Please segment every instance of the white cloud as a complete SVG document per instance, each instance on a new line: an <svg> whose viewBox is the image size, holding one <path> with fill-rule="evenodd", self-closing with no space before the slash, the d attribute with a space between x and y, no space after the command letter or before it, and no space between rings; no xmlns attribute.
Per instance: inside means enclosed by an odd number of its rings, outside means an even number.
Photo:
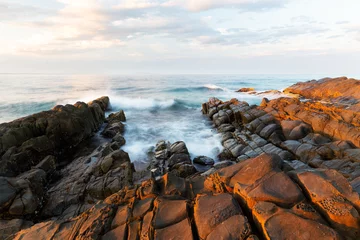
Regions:
<svg viewBox="0 0 360 240"><path fill-rule="evenodd" d="M280 56L289 55L304 56L331 53L347 53L354 49L359 49L360 40L359 21L350 14L339 19L332 18L326 19L319 10L309 15L307 4L301 1L269 0L182 0L124 0L60 0L56 10L47 11L34 5L26 6L8 1L0 5L0 15L4 20L0 24L0 31L3 35L0 39L0 54L16 53L17 56L36 57L41 56L42 59L79 59L85 61L91 56L101 62L113 60L115 65L119 60L133 62L169 59L183 61L196 59L200 56L205 59L220 58L234 58L258 56Z"/></svg>
<svg viewBox="0 0 360 240"><path fill-rule="evenodd" d="M288 1L284 0L221 0L223 1L215 0L171 0L162 4L165 6L171 7L178 6L188 9L188 10L197 12L217 8L240 8L244 10L250 10L254 11L259 10L282 7Z"/></svg>
<svg viewBox="0 0 360 240"><path fill-rule="evenodd" d="M123 9L127 10L140 9L145 9L155 7L160 5L160 3L155 1L141 0L126 0L121 3L113 7L116 9Z"/></svg>

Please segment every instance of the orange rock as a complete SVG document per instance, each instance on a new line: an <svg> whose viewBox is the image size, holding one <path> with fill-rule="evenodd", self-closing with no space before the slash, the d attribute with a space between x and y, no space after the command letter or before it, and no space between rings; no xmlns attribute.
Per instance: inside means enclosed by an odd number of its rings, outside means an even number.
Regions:
<svg viewBox="0 0 360 240"><path fill-rule="evenodd" d="M191 226L188 219L184 219L184 220L178 223L162 229L159 229L155 230L155 235L154 239L157 240L169 239L174 240L184 240L182 239L190 240L194 239L192 233Z"/></svg>
<svg viewBox="0 0 360 240"><path fill-rule="evenodd" d="M102 240L126 240L127 238L127 225L125 224L122 225L116 228L102 236Z"/></svg>
<svg viewBox="0 0 360 240"><path fill-rule="evenodd" d="M257 202L252 211L253 216L258 228L262 230L265 239L299 239L303 240L322 239L341 239L339 235L332 229L318 222L303 218L298 216L287 210L279 208L275 204L267 202Z"/></svg>
<svg viewBox="0 0 360 240"><path fill-rule="evenodd" d="M206 239L209 240L227 239L230 240L240 240L245 239L250 235L251 231L251 227L246 217L245 217L241 215L234 215L218 225L207 237Z"/></svg>
<svg viewBox="0 0 360 240"><path fill-rule="evenodd" d="M154 223L154 228L163 228L181 221L187 217L187 202L184 200L170 200L163 198L157 198L155 202L156 214L155 212Z"/></svg>
<svg viewBox="0 0 360 240"><path fill-rule="evenodd" d="M322 214L339 233L352 239L360 239L360 216L358 211L359 209L359 195L353 191L349 183L341 174L334 170L318 170L316 171L296 171L291 174L293 176L311 201L315 204L317 208Z"/></svg>
<svg viewBox="0 0 360 240"><path fill-rule="evenodd" d="M215 195L197 195L195 202L194 211L194 216L198 233L201 239L205 239L213 230L217 226L231 217L242 213L240 207L236 201L231 195L227 193Z"/></svg>

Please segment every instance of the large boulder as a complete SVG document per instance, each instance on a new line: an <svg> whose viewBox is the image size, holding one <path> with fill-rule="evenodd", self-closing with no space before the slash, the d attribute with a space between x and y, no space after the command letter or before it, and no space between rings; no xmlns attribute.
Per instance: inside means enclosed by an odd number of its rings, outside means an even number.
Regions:
<svg viewBox="0 0 360 240"><path fill-rule="evenodd" d="M82 142L92 136L93 133L98 130L105 119L105 111L109 105L109 97L103 97L86 104L80 101L73 105L60 105L56 106L51 110L38 113L7 123L0 124L0 152L1 160L0 175L12 177L31 168L40 162L40 160L49 155L60 156L74 148Z"/></svg>

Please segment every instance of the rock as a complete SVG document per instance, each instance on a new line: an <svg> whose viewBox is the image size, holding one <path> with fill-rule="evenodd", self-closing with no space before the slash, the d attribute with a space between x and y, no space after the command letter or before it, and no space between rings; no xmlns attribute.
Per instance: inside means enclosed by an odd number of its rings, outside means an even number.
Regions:
<svg viewBox="0 0 360 240"><path fill-rule="evenodd" d="M0 210L2 211L6 210L7 207L11 205L12 202L16 196L16 190L9 182L6 178L2 177L0 177L0 193L1 191L0 198Z"/></svg>
<svg viewBox="0 0 360 240"><path fill-rule="evenodd" d="M113 220L112 221L111 228L117 228L118 226L125 225L128 221L131 215L131 209L126 205L124 206L119 207Z"/></svg>
<svg viewBox="0 0 360 240"><path fill-rule="evenodd" d="M194 165L190 164L186 164L180 163L175 165L174 166L172 172L176 175L182 178L187 178L187 177L191 176L197 172L197 170Z"/></svg>
<svg viewBox="0 0 360 240"><path fill-rule="evenodd" d="M170 151L171 155L176 154L186 154L188 155L189 153L187 148L184 142L181 141L177 141L179 142L176 142L170 145Z"/></svg>
<svg viewBox="0 0 360 240"><path fill-rule="evenodd" d="M104 235L103 235L101 239L104 240L126 240L127 238L127 225L125 224L122 225L116 228L111 231L108 232Z"/></svg>
<svg viewBox="0 0 360 240"><path fill-rule="evenodd" d="M234 164L234 162L230 161L223 161L215 163L213 167L216 169L220 169L225 167L230 166Z"/></svg>
<svg viewBox="0 0 360 240"><path fill-rule="evenodd" d="M92 136L93 133L98 130L105 118L105 111L108 106L109 101L108 97L103 97L86 104L78 101L75 105L56 106L51 110L38 113L7 123L0 124L0 156L2 156L2 163L0 169L0 175L4 176L13 177L28 170L37 164L45 157L49 155L59 156L69 152L85 140Z"/></svg>
<svg viewBox="0 0 360 240"><path fill-rule="evenodd" d="M126 141L124 137L123 137L121 133L117 133L112 139L113 142L117 142L119 145L120 148L122 146L125 145Z"/></svg>
<svg viewBox="0 0 360 240"><path fill-rule="evenodd" d="M145 216L143 220L143 222L141 230L140 239L151 239L152 235L152 221L154 214L153 212L148 212Z"/></svg>
<svg viewBox="0 0 360 240"><path fill-rule="evenodd" d="M156 229L155 232L155 238L153 238L157 240L166 239L187 239L191 240L194 239L192 233L191 226L188 220L189 219L184 219L184 220L178 223L168 227L161 229Z"/></svg>
<svg viewBox="0 0 360 240"><path fill-rule="evenodd" d="M360 177L357 177L357 178L351 181L351 185L353 189L359 193L360 196Z"/></svg>
<svg viewBox="0 0 360 240"><path fill-rule="evenodd" d="M218 127L218 132L223 133L227 132L231 132L235 131L235 127L230 124L223 124Z"/></svg>
<svg viewBox="0 0 360 240"><path fill-rule="evenodd" d="M128 239L139 239L140 235L141 223L139 220L135 220L129 223L128 232Z"/></svg>
<svg viewBox="0 0 360 240"><path fill-rule="evenodd" d="M32 226L33 224L32 222L26 221L22 219L14 219L10 220L0 220L0 233L1 239L11 239L12 234L13 235L22 229L27 228Z"/></svg>
<svg viewBox="0 0 360 240"><path fill-rule="evenodd" d="M360 162L360 149L348 149L344 151L345 158L346 156L347 158L356 162Z"/></svg>
<svg viewBox="0 0 360 240"><path fill-rule="evenodd" d="M54 157L55 156L50 155L46 157L39 163L34 167L37 168L44 170L46 174L50 174L54 172L56 169L56 161Z"/></svg>
<svg viewBox="0 0 360 240"><path fill-rule="evenodd" d="M120 122L115 122L113 123L109 123L106 127L101 134L105 137L108 138L114 138L118 133L122 134L124 132L125 128L124 124L123 124Z"/></svg>
<svg viewBox="0 0 360 240"><path fill-rule="evenodd" d="M235 92L248 92L255 91L255 88L240 88L240 89Z"/></svg>
<svg viewBox="0 0 360 240"><path fill-rule="evenodd" d="M193 159L194 164L195 163L203 165L214 165L214 160L211 158L204 156L199 156Z"/></svg>
<svg viewBox="0 0 360 240"><path fill-rule="evenodd" d="M124 112L125 111L121 110L120 111L116 113L112 113L108 116L107 120L109 121L107 122L120 122L118 121L124 122L126 121L126 117Z"/></svg>
<svg viewBox="0 0 360 240"><path fill-rule="evenodd" d="M207 237L206 239L210 240L227 239L247 239L251 232L251 227L246 217L245 217L241 215L234 215L218 225Z"/></svg>
<svg viewBox="0 0 360 240"><path fill-rule="evenodd" d="M360 229L360 224L358 220L360 217L357 210L359 205L359 195L353 191L350 185L343 176L334 170L326 170L310 171L312 172L301 170L303 171L296 171L292 173L292 177L298 182L300 186L308 197L316 206L336 230L343 235L352 239L356 239L360 237L358 229Z"/></svg>
<svg viewBox="0 0 360 240"><path fill-rule="evenodd" d="M196 197L194 209L194 216L198 233L201 239L206 239L213 229L223 222L227 220L231 217L242 213L240 208L238 204L235 200L230 194L224 193L225 194L214 195L216 196L204 195L199 195Z"/></svg>
<svg viewBox="0 0 360 240"><path fill-rule="evenodd" d="M284 209L279 208L275 204L267 202L258 202L254 207L252 211L255 221L259 229L261 229L263 233L265 239L341 239L339 235L332 229L318 222L306 219L299 216Z"/></svg>
<svg viewBox="0 0 360 240"><path fill-rule="evenodd" d="M164 228L182 221L183 220L187 218L187 202L184 200L170 200L163 198L157 198L155 202L156 211L154 219L154 228L157 229Z"/></svg>
<svg viewBox="0 0 360 240"><path fill-rule="evenodd" d="M174 153L168 160L168 165L171 169L174 165L181 163L182 164L191 164L191 160L188 154L182 153Z"/></svg>
<svg viewBox="0 0 360 240"><path fill-rule="evenodd" d="M161 187L160 192L163 194L168 195L185 196L186 192L186 183L184 179L177 176L170 172L161 177L161 179L159 180L161 183Z"/></svg>
<svg viewBox="0 0 360 240"><path fill-rule="evenodd" d="M299 94L309 99L324 100L330 101L336 103L353 105L359 102L360 97L359 93L360 89L360 85L358 80L353 79L344 77L338 78L327 78L321 79L317 81L314 80L306 82L301 82L293 85L285 89L284 92Z"/></svg>
<svg viewBox="0 0 360 240"><path fill-rule="evenodd" d="M160 151L165 150L168 148L168 143L167 143L163 140L160 141L156 144L155 151L156 152Z"/></svg>
<svg viewBox="0 0 360 240"><path fill-rule="evenodd" d="M146 198L137 202L135 202L133 209L133 217L138 219L142 219L145 215L146 213L152 209L152 205L154 200L153 198Z"/></svg>

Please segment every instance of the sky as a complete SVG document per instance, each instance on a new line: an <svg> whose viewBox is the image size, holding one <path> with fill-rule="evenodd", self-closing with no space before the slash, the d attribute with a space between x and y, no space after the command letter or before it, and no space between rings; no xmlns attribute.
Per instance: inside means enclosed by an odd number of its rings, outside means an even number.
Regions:
<svg viewBox="0 0 360 240"><path fill-rule="evenodd" d="M0 73L59 73L82 74L131 74L142 73L187 74L319 74L350 76L360 76L360 0L186 0L0 0Z"/></svg>

